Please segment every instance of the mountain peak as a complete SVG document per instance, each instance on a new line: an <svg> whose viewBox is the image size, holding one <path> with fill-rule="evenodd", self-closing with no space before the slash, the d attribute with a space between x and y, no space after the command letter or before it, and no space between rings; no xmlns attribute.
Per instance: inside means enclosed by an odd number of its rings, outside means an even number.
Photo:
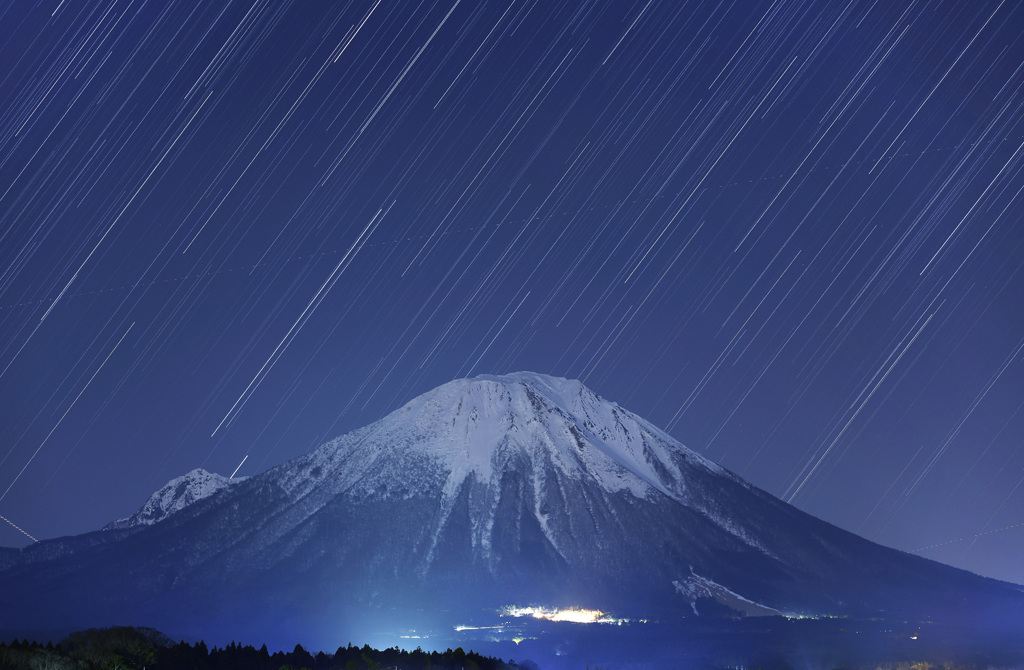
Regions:
<svg viewBox="0 0 1024 670"><path fill-rule="evenodd" d="M519 372L503 375L483 375L470 379L454 380L418 397L376 424L382 429L429 437L409 447L441 463L453 481L472 476L485 483L504 472L508 461L526 459L540 475L549 471L549 465L569 479L594 478L608 492L628 490L637 497L646 497L653 489L679 500L685 487L680 458L720 472L720 467L707 461L636 415L599 397L578 381L529 372Z"/></svg>
<svg viewBox="0 0 1024 670"><path fill-rule="evenodd" d="M116 529L152 525L183 509L192 505L243 479L231 479L215 473L211 473L201 468L197 468L183 475L172 479L150 497L136 513L129 517L117 520L107 525L105 529Z"/></svg>
<svg viewBox="0 0 1024 670"><path fill-rule="evenodd" d="M519 371L500 375L484 374L472 378L456 380L456 382L472 383L477 382L493 382L508 385L513 385L517 384L545 391L549 394L557 396L568 397L581 391L590 392L581 381L527 371Z"/></svg>
<svg viewBox="0 0 1024 670"><path fill-rule="evenodd" d="M417 397L375 423L332 440L311 453L275 469L275 480L298 509L310 510L328 506L336 499L358 500L360 504L391 505L435 490L440 498L422 554L423 571L437 562L452 519L461 514L469 529L474 556L496 571L500 553L494 549L513 500L521 523L535 524L545 544L564 561L589 550L566 539L580 506L607 507L612 500L682 504L715 516L702 484L710 477L738 482L735 476L690 450L640 417L596 395L579 381L526 372L453 380Z"/></svg>
<svg viewBox="0 0 1024 670"><path fill-rule="evenodd" d="M601 610L629 619L675 621L685 617L780 615L866 617L896 621L1019 621L1024 602L1017 589L875 545L803 513L702 458L638 416L597 396L578 381L521 372L455 380L425 393L385 417L242 483L198 469L175 479L156 492L136 514L107 527L131 530L57 539L0 555L0 627L104 626L131 616L195 634L220 626L262 637L287 625L333 640L339 619L395 629L457 625L521 604L553 609ZM643 629L633 627L637 640L648 639ZM489 632L510 624L504 617ZM266 602L276 604L268 619Z"/></svg>

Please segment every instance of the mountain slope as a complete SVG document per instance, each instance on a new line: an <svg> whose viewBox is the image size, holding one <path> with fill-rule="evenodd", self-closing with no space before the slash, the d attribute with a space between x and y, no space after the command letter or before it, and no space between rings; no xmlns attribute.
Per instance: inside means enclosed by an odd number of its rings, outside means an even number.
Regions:
<svg viewBox="0 0 1024 670"><path fill-rule="evenodd" d="M83 536L48 541L0 555L0 628L87 626L129 620L170 630L228 630L257 636L293 630L331 635L340 626L369 626L376 613L390 622L423 618L449 626L468 614L521 604L594 608L637 619L774 614L965 620L1020 615L1024 610L1020 589L876 545L798 511L693 452L641 418L595 395L579 382L526 373L453 381L421 396L377 422L328 442L309 454L234 484L195 472L166 485L132 519Z"/></svg>

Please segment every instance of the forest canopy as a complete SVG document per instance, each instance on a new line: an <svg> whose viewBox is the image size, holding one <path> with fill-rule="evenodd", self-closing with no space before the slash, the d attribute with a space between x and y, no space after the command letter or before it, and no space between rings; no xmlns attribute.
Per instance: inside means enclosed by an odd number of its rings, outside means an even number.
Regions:
<svg viewBox="0 0 1024 670"><path fill-rule="evenodd" d="M233 642L222 648L208 648L204 640L191 644L183 641L175 642L155 629L138 627L112 627L74 632L56 645L26 640L0 643L0 668L13 670L45 668L49 670L356 670L381 670L386 667L407 670L537 670L534 662L505 662L460 648L429 652L419 649L408 651L396 647L382 650L349 644L330 655L321 651L314 654L297 644L291 652L269 652L265 644L258 648Z"/></svg>

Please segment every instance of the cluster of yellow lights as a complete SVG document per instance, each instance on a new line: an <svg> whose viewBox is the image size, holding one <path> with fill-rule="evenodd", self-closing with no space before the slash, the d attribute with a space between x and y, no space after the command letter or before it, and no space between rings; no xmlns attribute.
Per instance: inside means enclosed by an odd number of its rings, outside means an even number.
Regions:
<svg viewBox="0 0 1024 670"><path fill-rule="evenodd" d="M574 608L564 609L551 609L539 607L509 607L502 613L509 616L518 617L529 616L538 619L543 619L558 622L587 623L593 623L612 622L603 611L593 610Z"/></svg>

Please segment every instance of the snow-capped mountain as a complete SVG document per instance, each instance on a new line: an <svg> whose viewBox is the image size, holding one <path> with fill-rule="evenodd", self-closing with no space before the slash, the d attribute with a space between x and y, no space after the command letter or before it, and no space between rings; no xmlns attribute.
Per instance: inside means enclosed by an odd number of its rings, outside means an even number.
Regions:
<svg viewBox="0 0 1024 670"><path fill-rule="evenodd" d="M244 479L232 479L197 468L182 476L173 479L152 495L138 511L129 517L117 520L107 525L103 529L116 529L144 525L151 525L197 502L210 496L227 487Z"/></svg>
<svg viewBox="0 0 1024 670"><path fill-rule="evenodd" d="M529 373L455 380L420 396L384 418L259 475L236 482L198 470L168 483L134 515L93 533L0 552L0 628L96 626L124 621L202 635L216 629L249 639L358 639L352 631L416 621L449 627L475 612L494 612L511 605L591 608L628 618L667 621L713 616L837 616L929 620L1024 615L1022 589L876 545L810 516L760 490L690 450L653 425L573 381Z"/></svg>

